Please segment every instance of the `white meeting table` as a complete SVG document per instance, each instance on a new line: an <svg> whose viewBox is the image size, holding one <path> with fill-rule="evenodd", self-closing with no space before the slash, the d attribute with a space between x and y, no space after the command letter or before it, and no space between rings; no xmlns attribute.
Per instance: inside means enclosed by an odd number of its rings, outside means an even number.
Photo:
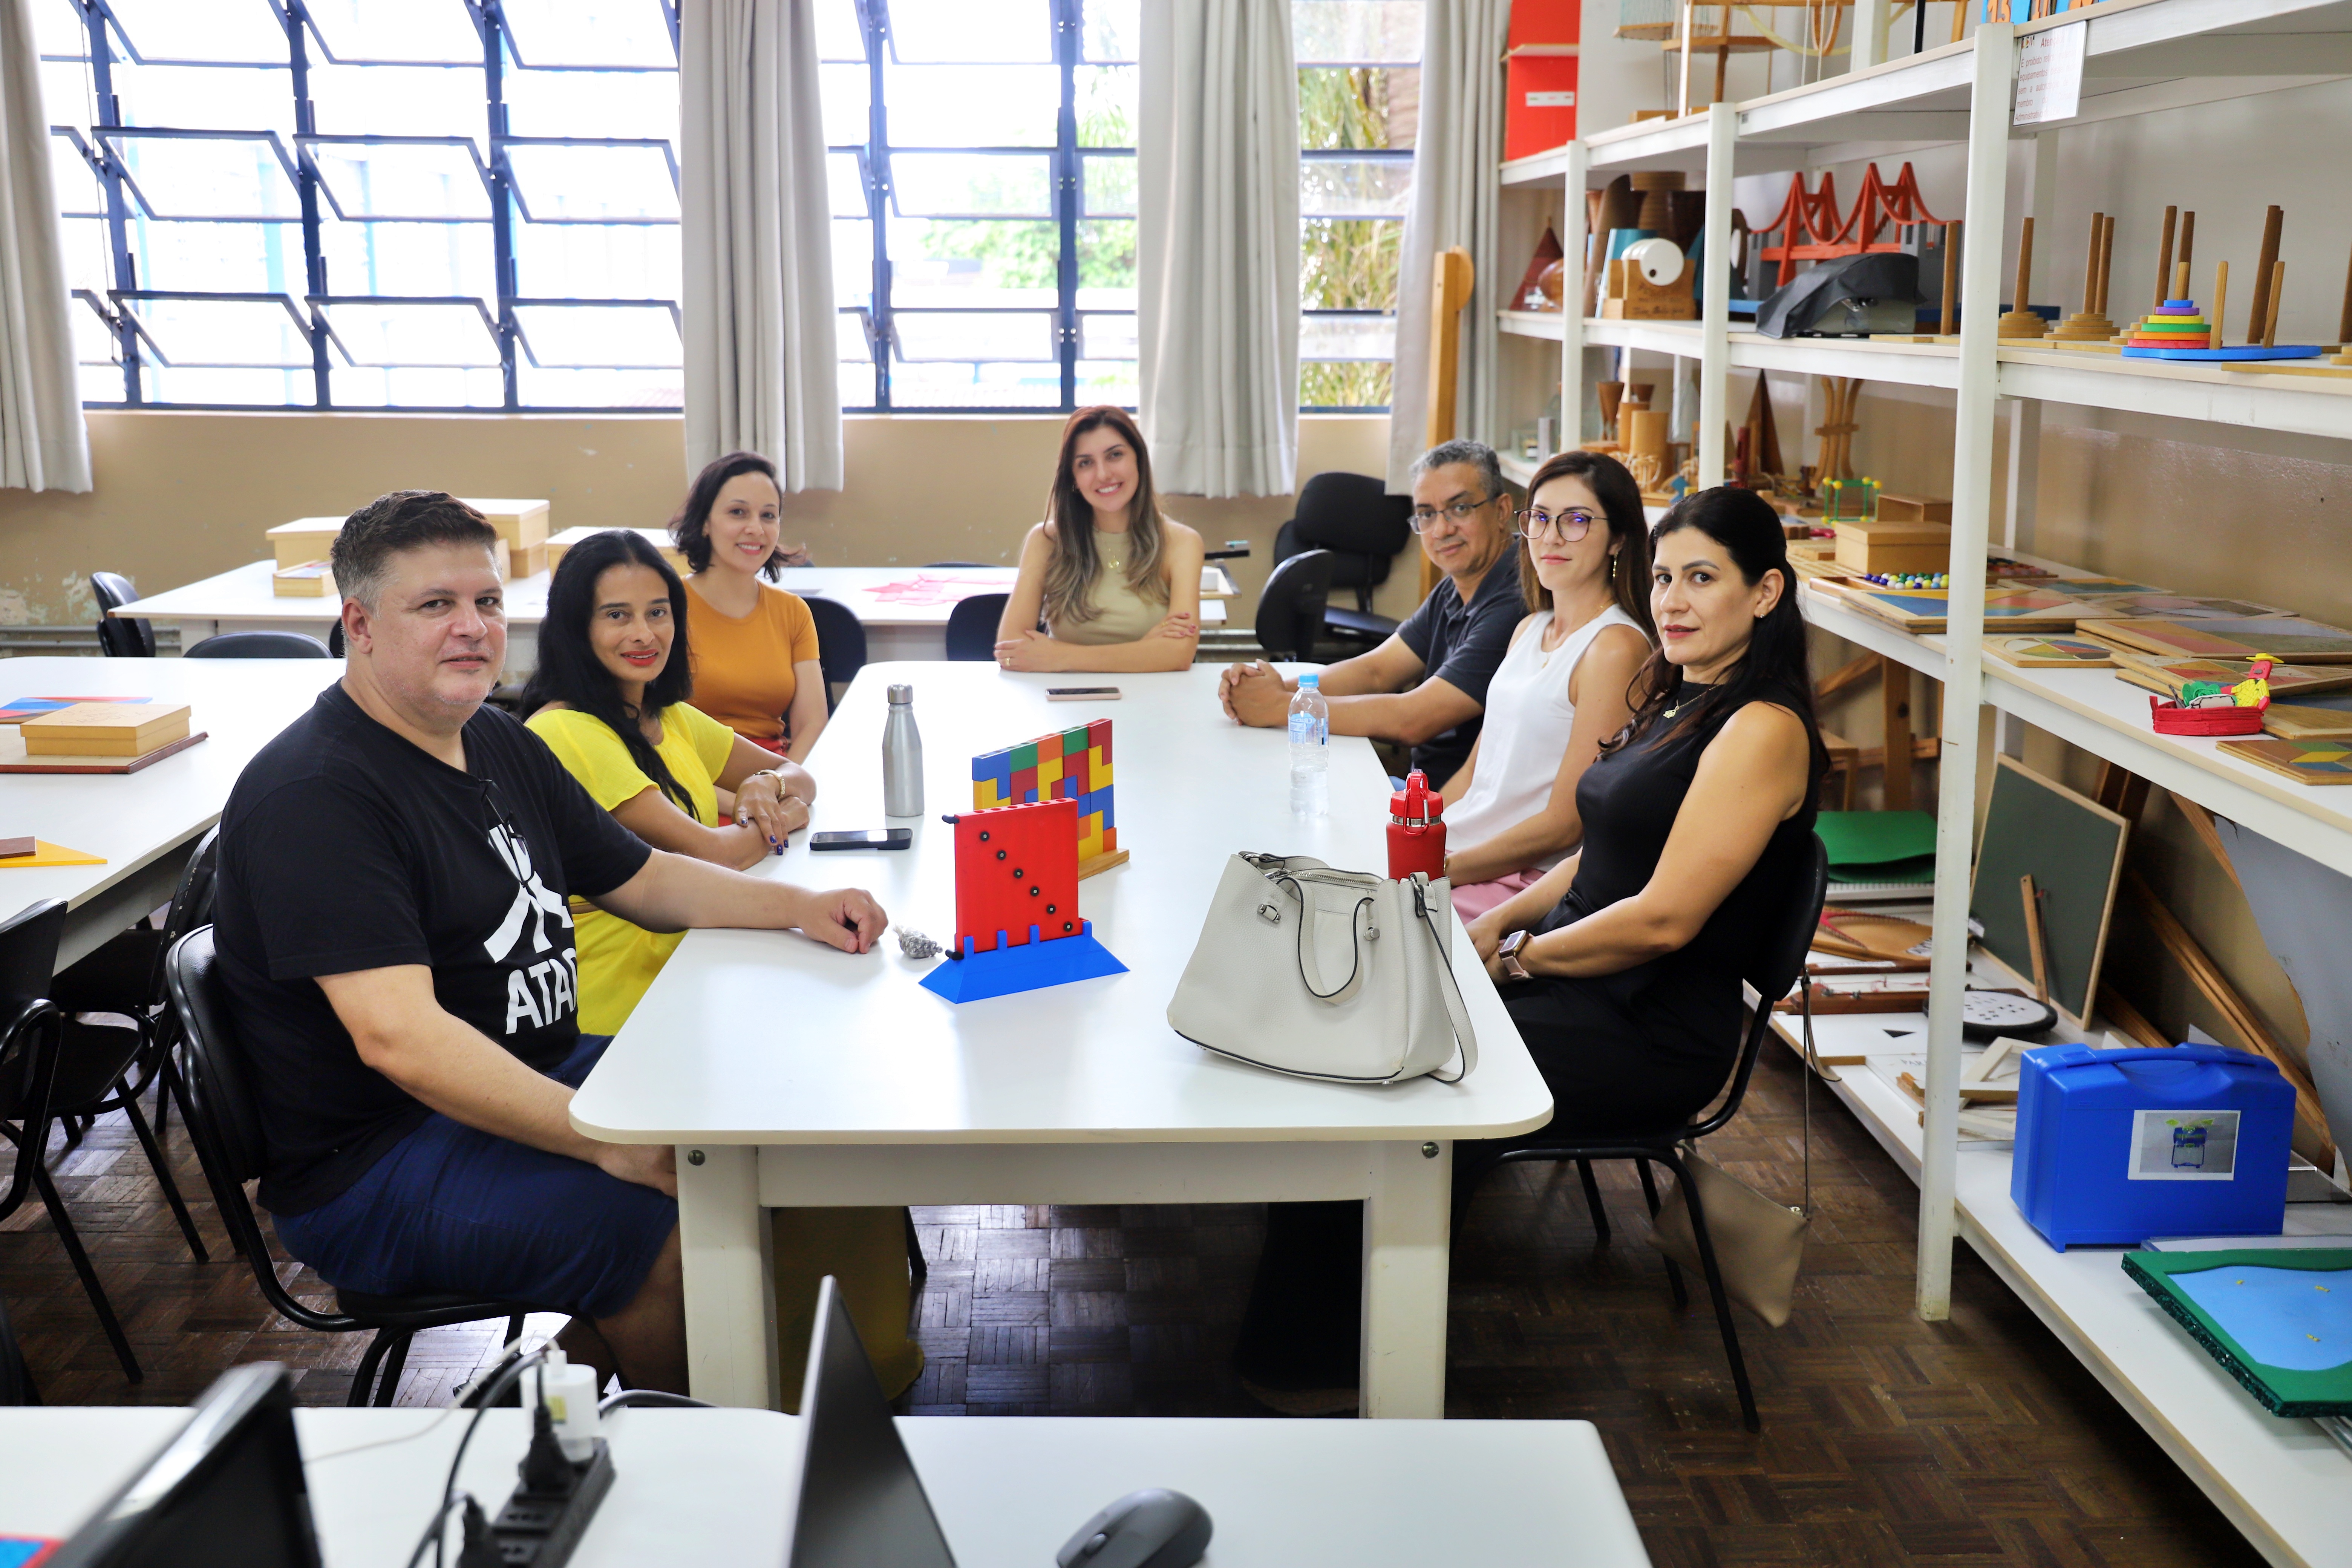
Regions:
<svg viewBox="0 0 2352 1568"><path fill-rule="evenodd" d="M952 833L939 814L970 809L971 755L1099 718L1112 719L1117 831L1131 860L1081 883L1080 910L1129 973L956 1006L917 984L930 963L906 959L889 936L871 954L850 956L792 933L697 930L687 936L571 1105L574 1126L600 1140L677 1145L690 1371L695 1394L730 1405L772 1405L776 1400L763 1206L1204 1203L1364 1199L1363 1409L1375 1416L1443 1415L1452 1142L1517 1135L1549 1121L1550 1096L1468 942L1450 921L1454 968L1478 1038L1479 1068L1458 1085L1424 1078L1381 1089L1293 1079L1211 1055L1172 1032L1164 1015L1230 854L1241 850L1314 855L1340 868L1384 870L1390 786L1367 741L1333 738L1328 819L1296 822L1288 810L1285 732L1237 727L1217 707L1218 668L1087 679L1122 687L1123 701L1049 703L1043 689L1069 677L1003 674L990 664L895 664L861 671L809 760L819 784L813 829L878 828L884 686L910 682L926 754L926 816L889 822L914 830L910 850L810 856L803 836L760 873L814 887L865 886L898 921L948 942L954 934Z"/></svg>
<svg viewBox="0 0 2352 1568"><path fill-rule="evenodd" d="M856 615L866 633L868 659L944 659L946 626L955 601L914 602L877 590L926 577L961 585L985 583L974 592L1008 593L1018 573L1011 567L953 568L949 567L798 567L784 571L777 585L803 595L837 599ZM278 596L273 592L274 563L259 561L136 601L113 614L178 625L184 648L206 637L232 631L269 629L303 631L324 641L340 613L340 596ZM536 668L536 647L552 572L510 580L507 586L509 640L506 677L516 679ZM1202 598L1199 609L1203 627L1223 626L1228 615L1223 598ZM1230 593L1231 581L1214 563L1203 567L1204 589L1213 578Z"/></svg>
<svg viewBox="0 0 2352 1568"><path fill-rule="evenodd" d="M0 916L46 899L65 899L69 908L58 962L62 970L171 899L193 847L217 821L230 790L250 759L342 674L342 661L328 659L174 659L34 657L0 660L0 702L51 696L136 697L191 706L191 728L208 733L208 740L131 774L0 775L0 837L26 835L106 858L103 865L0 869Z"/></svg>
<svg viewBox="0 0 2352 1568"><path fill-rule="evenodd" d="M1505 1563L1541 1568L1647 1568L1648 1559L1596 1429L1585 1421L1329 1422L1171 1418L898 1417L896 1426L961 1568L1039 1568L1097 1509L1135 1489L1167 1486L1197 1498L1211 1514L1215 1532L1202 1568L1291 1568L1303 1564L1412 1568L1464 1563ZM666 1568L668 1564L782 1565L789 1489L802 1452L800 1418L765 1411L629 1409L607 1418L614 1479L571 1560L576 1568ZM312 1511L328 1568L402 1568L440 1495L468 1412L299 1408L294 1414ZM0 1536L68 1534L187 1420L187 1411L156 1407L0 1408ZM527 1435L521 1410L489 1409L457 1479L493 1513L512 1489Z"/></svg>

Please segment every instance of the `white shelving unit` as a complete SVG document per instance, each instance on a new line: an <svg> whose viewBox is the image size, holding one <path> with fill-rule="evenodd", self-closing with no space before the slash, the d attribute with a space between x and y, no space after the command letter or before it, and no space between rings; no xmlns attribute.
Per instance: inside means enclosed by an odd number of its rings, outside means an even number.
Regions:
<svg viewBox="0 0 2352 1568"><path fill-rule="evenodd" d="M1968 148L1958 342L1919 344L1763 338L1727 322L1729 201L1708 202L1699 322L1589 321L1577 314L1502 313L1504 340L1560 345L1562 446L1579 438L1586 346L1625 349L1693 363L1697 395L1695 443L1700 485L1721 482L1727 383L1733 370L1847 376L1953 394L1953 613L1947 636L1922 638L1805 590L1807 616L1831 633L1941 681L1944 700L1930 1015L1910 1021L1926 1033L1926 1125L1904 1098L1853 1071L1838 1089L1922 1186L1916 1309L1931 1320L1948 1315L1952 1241L1963 1236L2155 1436L2272 1563L2345 1563L2352 1529L2352 1461L2310 1423L2274 1421L2245 1397L2125 1279L2111 1252L2055 1253L2024 1225L2009 1200L2007 1147L1960 1146L1958 1131L1958 1019L1980 749L1975 714L1987 704L2352 875L2352 790L2308 787L2219 753L2216 742L2154 734L2143 693L2107 672L2017 668L1983 653L1982 592L1996 482L2010 486L2008 553L2030 548L2031 461L1993 472L1996 409L2008 399L2027 429L2045 401L2352 440L2352 381L2154 362L1996 341L2005 277L1998 237L2011 210L2011 92L2021 37L2063 26L2084 29L2085 79L2076 117L2032 128L2041 136L2118 118L2352 78L2352 0L2102 0L2087 8L2026 25L1986 24L1967 39L1786 92L1593 133L1565 148L1503 166L1504 188L1561 193L1566 301L1582 300L1583 190L1626 172L1678 169L1727 195L1736 175L1809 169L1958 144Z"/></svg>

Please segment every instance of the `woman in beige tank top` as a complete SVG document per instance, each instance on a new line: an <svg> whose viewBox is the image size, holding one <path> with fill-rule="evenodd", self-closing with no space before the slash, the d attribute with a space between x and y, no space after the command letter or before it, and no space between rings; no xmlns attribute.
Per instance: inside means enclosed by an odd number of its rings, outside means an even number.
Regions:
<svg viewBox="0 0 2352 1568"><path fill-rule="evenodd" d="M1198 602L1204 546L1197 532L1158 513L1147 448L1130 416L1112 405L1079 410L1066 426L1045 521L1033 527L1024 540L1018 577L1001 619L995 653L1001 669L1029 671L1150 672L1189 668L1199 636Z"/></svg>

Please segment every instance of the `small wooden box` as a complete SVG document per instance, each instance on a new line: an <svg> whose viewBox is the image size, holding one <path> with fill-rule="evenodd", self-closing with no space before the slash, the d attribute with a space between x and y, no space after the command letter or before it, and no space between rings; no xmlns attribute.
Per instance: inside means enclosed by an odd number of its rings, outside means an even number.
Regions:
<svg viewBox="0 0 2352 1568"><path fill-rule="evenodd" d="M569 548L608 530L585 525L562 531L548 540L547 570L557 570ZM659 552L663 559L682 575L688 574L688 567L685 554L672 544L670 532L665 529L637 529L633 531L640 534Z"/></svg>
<svg viewBox="0 0 2352 1568"><path fill-rule="evenodd" d="M551 505L545 500L459 498L484 516L510 546L520 549L547 542Z"/></svg>
<svg viewBox="0 0 2352 1568"><path fill-rule="evenodd" d="M272 546L277 568L283 570L326 559L345 521L340 518L320 517L301 519L269 529L266 536Z"/></svg>
<svg viewBox="0 0 2352 1568"><path fill-rule="evenodd" d="M338 592L329 561L317 559L282 568L272 574L273 596L324 597L336 595Z"/></svg>
<svg viewBox="0 0 2352 1568"><path fill-rule="evenodd" d="M509 565L512 576L518 578L534 576L550 571L550 543L542 542L509 550Z"/></svg>
<svg viewBox="0 0 2352 1568"><path fill-rule="evenodd" d="M1947 524L1916 521L1892 521L1883 517L1872 520L1839 521L1832 524L1836 538L1835 560L1840 566L1859 574L1944 573L1950 569L1950 529Z"/></svg>
<svg viewBox="0 0 2352 1568"><path fill-rule="evenodd" d="M1880 521L1936 523L1949 526L1952 504L1949 500L1882 491L1877 498L1876 515Z"/></svg>
<svg viewBox="0 0 2352 1568"><path fill-rule="evenodd" d="M83 702L25 721L20 729L28 756L139 756L186 737L190 729L191 710L184 705L168 707L150 704Z"/></svg>
<svg viewBox="0 0 2352 1568"><path fill-rule="evenodd" d="M512 574L513 549L507 539L502 536L492 546L497 573L501 583L510 581Z"/></svg>

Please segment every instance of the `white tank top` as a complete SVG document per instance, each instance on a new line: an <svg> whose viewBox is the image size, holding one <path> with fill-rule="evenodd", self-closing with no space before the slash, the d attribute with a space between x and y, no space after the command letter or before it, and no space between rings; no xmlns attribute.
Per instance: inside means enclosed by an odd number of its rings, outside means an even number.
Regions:
<svg viewBox="0 0 2352 1568"><path fill-rule="evenodd" d="M1474 779L1461 800L1445 810L1448 847L1455 850L1480 842L1540 812L1548 803L1574 724L1576 709L1570 696L1571 677L1595 636L1610 626L1639 626L1613 603L1607 610L1565 637L1559 647L1547 653L1540 646L1553 615L1538 611L1529 628L1516 640L1489 682ZM1537 867L1547 871L1573 852L1572 847L1538 859Z"/></svg>

